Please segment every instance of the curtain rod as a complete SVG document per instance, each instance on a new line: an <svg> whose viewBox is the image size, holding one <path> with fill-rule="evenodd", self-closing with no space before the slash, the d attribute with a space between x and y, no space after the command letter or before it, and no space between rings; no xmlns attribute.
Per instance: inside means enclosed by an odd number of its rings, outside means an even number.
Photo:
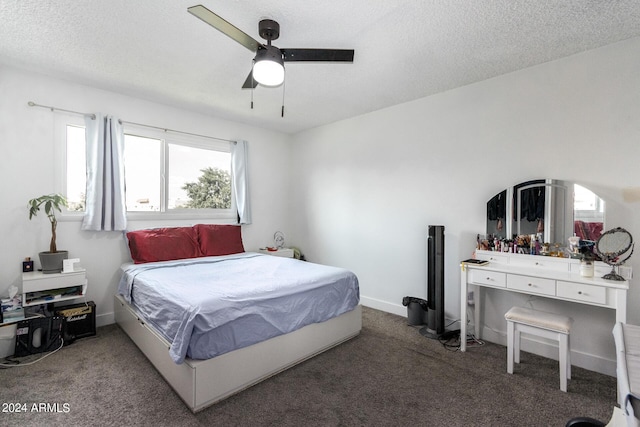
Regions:
<svg viewBox="0 0 640 427"><path fill-rule="evenodd" d="M193 136L217 140L224 141L232 143L236 143L236 141L226 139L222 138L199 134L176 130L161 127L126 121L120 120L120 124L127 124L160 130L165 132L169 132ZM92 113L86 113L49 106L39 104L29 101L28 104L31 107L37 107L46 108L53 112L54 111L60 111L78 115L89 116L92 120L96 120L96 115Z"/></svg>

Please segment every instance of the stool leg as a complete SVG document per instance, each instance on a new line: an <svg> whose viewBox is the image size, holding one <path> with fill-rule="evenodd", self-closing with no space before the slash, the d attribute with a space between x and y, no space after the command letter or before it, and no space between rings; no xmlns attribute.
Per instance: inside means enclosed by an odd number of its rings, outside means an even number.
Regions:
<svg viewBox="0 0 640 427"><path fill-rule="evenodd" d="M568 351L568 338L567 334L560 333L558 334L559 346L559 357L560 379L560 387L561 391L566 392L567 390L567 373Z"/></svg>
<svg viewBox="0 0 640 427"><path fill-rule="evenodd" d="M517 364L521 363L520 362L521 339L521 333L519 329L520 328L515 327L514 348L514 362Z"/></svg>
<svg viewBox="0 0 640 427"><path fill-rule="evenodd" d="M509 374L513 374L514 356L514 344L515 332L514 323L508 320L507 325L507 371Z"/></svg>
<svg viewBox="0 0 640 427"><path fill-rule="evenodd" d="M571 380L571 341L570 336L571 335L567 334L567 378Z"/></svg>

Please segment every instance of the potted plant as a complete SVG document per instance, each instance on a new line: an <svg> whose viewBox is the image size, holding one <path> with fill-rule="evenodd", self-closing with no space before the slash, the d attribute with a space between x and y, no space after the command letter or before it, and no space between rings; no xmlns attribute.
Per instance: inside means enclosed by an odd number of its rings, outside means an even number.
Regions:
<svg viewBox="0 0 640 427"><path fill-rule="evenodd" d="M43 273L47 274L54 273L58 273L62 271L63 260L68 258L68 251L58 250L56 244L56 234L57 220L55 214L56 210L61 212L61 207L67 206L67 202L64 196L60 194L51 194L32 199L28 202L29 208L29 219L36 216L42 205L51 225L51 238L49 251L40 252L39 255Z"/></svg>

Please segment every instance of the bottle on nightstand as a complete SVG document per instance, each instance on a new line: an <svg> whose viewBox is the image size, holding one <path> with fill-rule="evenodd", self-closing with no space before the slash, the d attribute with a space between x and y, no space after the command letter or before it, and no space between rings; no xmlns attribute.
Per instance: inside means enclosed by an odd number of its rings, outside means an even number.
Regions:
<svg viewBox="0 0 640 427"><path fill-rule="evenodd" d="M30 257L27 257L22 263L22 271L25 272L30 272L34 271L34 264L33 259L32 261Z"/></svg>

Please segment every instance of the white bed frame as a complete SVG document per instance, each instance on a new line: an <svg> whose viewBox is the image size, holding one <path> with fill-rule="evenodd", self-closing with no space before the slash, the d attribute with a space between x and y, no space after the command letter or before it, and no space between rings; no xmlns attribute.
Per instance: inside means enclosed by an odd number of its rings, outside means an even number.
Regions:
<svg viewBox="0 0 640 427"><path fill-rule="evenodd" d="M116 294L114 304L116 322L140 349L180 397L194 413L230 396L358 335L361 329L362 321L360 305L351 311L322 323L312 324L295 331L240 349L206 360L195 360L187 359L181 364L176 364L169 355L170 343L138 316L133 308L120 296Z"/></svg>

